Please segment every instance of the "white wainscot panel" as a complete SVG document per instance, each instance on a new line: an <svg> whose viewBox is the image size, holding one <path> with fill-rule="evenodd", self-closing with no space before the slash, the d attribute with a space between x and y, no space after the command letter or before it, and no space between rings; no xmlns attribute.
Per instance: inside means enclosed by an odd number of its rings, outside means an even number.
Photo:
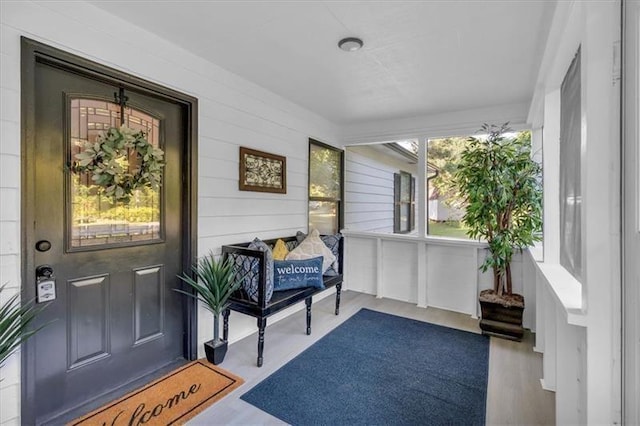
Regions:
<svg viewBox="0 0 640 426"><path fill-rule="evenodd" d="M377 295L377 239L345 238L345 285L347 289L369 294Z"/></svg>
<svg viewBox="0 0 640 426"><path fill-rule="evenodd" d="M488 269L485 273L479 268L484 262L489 252L487 248L477 249L477 266L478 294L483 290L493 288L493 274L492 269Z"/></svg>
<svg viewBox="0 0 640 426"><path fill-rule="evenodd" d="M536 279L537 269L533 257L528 253L523 253L519 255L520 262L519 263L521 275L519 280L522 284L522 288L518 288L518 292L524 296L525 300L525 309L523 315L523 323L524 327L529 329L533 332L536 332L536 308L537 304L536 297ZM514 291L516 291L516 285L514 282Z"/></svg>
<svg viewBox="0 0 640 426"><path fill-rule="evenodd" d="M411 242L389 241L383 241L382 246L382 294L379 296L413 303L417 303L417 251L417 243Z"/></svg>
<svg viewBox="0 0 640 426"><path fill-rule="evenodd" d="M582 308L581 285L565 268L557 264L538 262L531 262L536 272L533 278L527 277L526 285L530 280L535 279L536 293L534 311L537 316L534 320L536 327L536 351L543 353L543 375L541 382L542 388L555 392L556 404L556 424L586 424L587 379L586 375L587 317ZM530 256L524 256L524 274L528 275L528 261L534 259Z"/></svg>
<svg viewBox="0 0 640 426"><path fill-rule="evenodd" d="M477 300L477 247L459 247L428 245L427 250L428 261L427 276L428 290L427 290L428 305L440 308L475 315Z"/></svg>

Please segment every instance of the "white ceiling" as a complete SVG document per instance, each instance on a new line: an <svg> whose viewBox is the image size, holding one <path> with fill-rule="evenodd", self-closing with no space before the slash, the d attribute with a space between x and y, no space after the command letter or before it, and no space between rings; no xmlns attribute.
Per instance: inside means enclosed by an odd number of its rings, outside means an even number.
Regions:
<svg viewBox="0 0 640 426"><path fill-rule="evenodd" d="M94 1L94 5L159 35L230 71L278 94L338 124L416 116L531 101L532 95L555 2L550 0L405 1L358 2L346 1L255 1L251 2L173 1ZM364 39L364 49L348 54L337 48L337 42L348 35Z"/></svg>

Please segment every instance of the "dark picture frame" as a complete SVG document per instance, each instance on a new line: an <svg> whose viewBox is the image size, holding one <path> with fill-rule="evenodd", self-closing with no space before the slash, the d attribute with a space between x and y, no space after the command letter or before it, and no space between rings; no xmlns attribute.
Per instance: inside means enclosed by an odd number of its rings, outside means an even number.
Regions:
<svg viewBox="0 0 640 426"><path fill-rule="evenodd" d="M242 191L249 191L279 193L286 194L286 157L256 150L244 147L240 147L239 156L239 189Z"/></svg>

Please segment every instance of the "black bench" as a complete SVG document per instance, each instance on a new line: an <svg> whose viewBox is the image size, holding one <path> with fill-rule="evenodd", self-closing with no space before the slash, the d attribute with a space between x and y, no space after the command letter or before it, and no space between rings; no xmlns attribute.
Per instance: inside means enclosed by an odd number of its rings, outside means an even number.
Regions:
<svg viewBox="0 0 640 426"><path fill-rule="evenodd" d="M306 334L311 335L311 313L312 297L316 294L325 290L312 287L280 291L274 291L271 300L266 301L266 255L264 251L248 248L251 242L222 246L222 253L224 258L233 257L235 262L240 255L255 259L258 264L259 277L258 282L258 302L252 300L244 289L240 288L231 296L229 308L223 311L223 339L228 340L228 328L230 309L257 318L258 334L258 352L257 363L258 367L263 366L264 335L268 317L286 308L304 300L306 305ZM340 296L343 279L343 248L342 239L339 241L339 268L338 275L331 276L323 275L323 281L325 288L336 287L335 315L339 315ZM296 236L292 237L280 238L290 247L297 245ZM278 239L263 241L272 248Z"/></svg>

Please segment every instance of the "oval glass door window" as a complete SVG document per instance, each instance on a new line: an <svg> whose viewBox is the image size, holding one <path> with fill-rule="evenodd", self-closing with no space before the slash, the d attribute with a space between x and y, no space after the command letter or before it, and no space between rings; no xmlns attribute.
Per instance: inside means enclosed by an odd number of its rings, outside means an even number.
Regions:
<svg viewBox="0 0 640 426"><path fill-rule="evenodd" d="M162 214L161 209L162 189L156 190L147 187L135 191L129 202L115 202L111 197L104 195L88 173L78 174L69 172L70 203L68 218L69 249L73 250L111 246L134 245L162 240ZM70 98L69 112L70 158L72 162L76 154L80 153L87 141L94 142L111 127L120 127L120 105L110 101L82 98ZM124 107L125 124L132 129L145 131L147 141L156 147L160 147L160 120L143 111ZM136 167L132 164L128 167Z"/></svg>

